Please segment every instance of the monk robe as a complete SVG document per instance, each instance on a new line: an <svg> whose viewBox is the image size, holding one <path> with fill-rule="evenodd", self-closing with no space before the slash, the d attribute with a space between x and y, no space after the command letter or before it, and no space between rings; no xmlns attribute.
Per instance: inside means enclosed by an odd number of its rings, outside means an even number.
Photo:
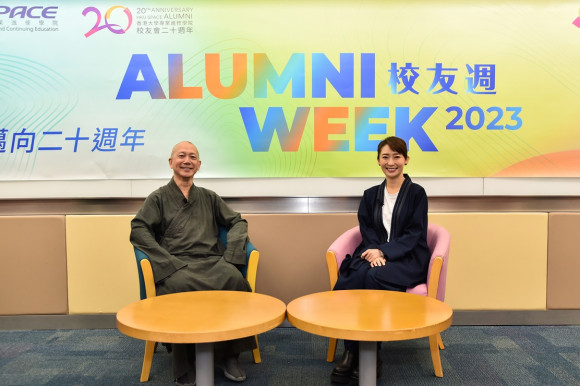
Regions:
<svg viewBox="0 0 580 386"><path fill-rule="evenodd" d="M215 193L209 190L192 185L187 200L172 179L167 185L160 188L149 196L131 223L132 228L130 239L133 245L148 255L151 261L157 292L159 294L197 290L230 290L251 291L249 285L234 265L246 265L247 223L240 214L234 211ZM180 291L175 286L175 275L181 277L186 276L190 278ZM220 226L227 228L227 248L222 244L218 236Z"/></svg>
<svg viewBox="0 0 580 386"><path fill-rule="evenodd" d="M169 183L150 194L131 223L130 242L149 256L153 271L157 295L200 290L222 290L251 291L250 285L237 268L246 264L247 223L240 214L232 210L215 192L193 185L190 189L187 200L172 178ZM173 370L175 379L188 371L194 356L194 345L173 345ZM215 359L253 349L257 346L253 337L215 343ZM227 229L227 247L220 241L218 235L220 226Z"/></svg>

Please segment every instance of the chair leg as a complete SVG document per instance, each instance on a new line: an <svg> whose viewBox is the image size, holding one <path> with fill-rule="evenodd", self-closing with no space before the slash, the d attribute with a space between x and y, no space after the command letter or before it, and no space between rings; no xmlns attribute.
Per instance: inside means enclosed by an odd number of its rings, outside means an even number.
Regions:
<svg viewBox="0 0 580 386"><path fill-rule="evenodd" d="M436 377L443 377L443 375L440 357L438 342L438 334L429 336L429 340L431 355L435 373Z"/></svg>
<svg viewBox="0 0 580 386"><path fill-rule="evenodd" d="M337 339L335 338L329 338L329 346L327 356L327 362L334 362L335 355L336 351L337 343Z"/></svg>
<svg viewBox="0 0 580 386"><path fill-rule="evenodd" d="M441 333L437 334L438 341L438 345L440 350L444 350L445 348L444 343L443 345L442 339L440 334Z"/></svg>
<svg viewBox="0 0 580 386"><path fill-rule="evenodd" d="M253 360L254 358L254 363L261 363L261 357L259 349L259 344L257 334L255 337L257 347L256 348L252 350Z"/></svg>
<svg viewBox="0 0 580 386"><path fill-rule="evenodd" d="M152 363L153 355L157 345L157 342L150 341L146 341L145 348L143 363L141 376L140 381L143 382L147 382L149 378L150 371Z"/></svg>

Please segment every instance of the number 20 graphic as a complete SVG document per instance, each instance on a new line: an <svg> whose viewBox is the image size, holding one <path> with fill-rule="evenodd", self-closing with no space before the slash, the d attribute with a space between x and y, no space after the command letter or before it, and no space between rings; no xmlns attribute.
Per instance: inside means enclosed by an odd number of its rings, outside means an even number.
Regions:
<svg viewBox="0 0 580 386"><path fill-rule="evenodd" d="M112 32L116 34L123 34L131 27L132 23L132 15L130 11L127 7L117 5L109 8L106 12L104 16L103 24L101 26L101 22L102 16L100 10L95 7L88 7L83 10L82 14L85 16L89 13L94 13L97 15L97 19L93 27L87 32L83 35L87 38L97 32L105 28ZM109 23L109 19L112 13L118 9L122 9L127 17L127 26L123 29L120 25L116 24Z"/></svg>

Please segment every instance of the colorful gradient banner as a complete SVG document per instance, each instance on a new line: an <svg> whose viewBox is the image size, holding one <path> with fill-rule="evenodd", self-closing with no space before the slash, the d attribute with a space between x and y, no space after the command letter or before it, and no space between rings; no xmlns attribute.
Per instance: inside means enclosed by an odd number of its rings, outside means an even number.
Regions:
<svg viewBox="0 0 580 386"><path fill-rule="evenodd" d="M484 3L383 1L194 1L125 1L117 3L96 0L89 3L56 5L35 1L0 6L0 180L142 179L167 177L169 150L180 140L190 140L198 146L203 164L199 176L210 178L327 177L368 177L381 175L376 164L376 145L388 134L406 139L411 159L407 171L417 177L580 177L580 41L579 2L493 1Z"/></svg>

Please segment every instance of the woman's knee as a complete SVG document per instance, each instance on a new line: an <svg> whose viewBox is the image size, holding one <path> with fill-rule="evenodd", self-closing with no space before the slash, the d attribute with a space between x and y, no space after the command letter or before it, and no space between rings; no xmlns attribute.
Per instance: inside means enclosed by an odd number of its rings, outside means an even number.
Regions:
<svg viewBox="0 0 580 386"><path fill-rule="evenodd" d="M366 274L365 281L365 289L381 289L381 284L380 286L381 280L379 279L380 273L380 269L379 267L375 267L370 269L369 269Z"/></svg>

